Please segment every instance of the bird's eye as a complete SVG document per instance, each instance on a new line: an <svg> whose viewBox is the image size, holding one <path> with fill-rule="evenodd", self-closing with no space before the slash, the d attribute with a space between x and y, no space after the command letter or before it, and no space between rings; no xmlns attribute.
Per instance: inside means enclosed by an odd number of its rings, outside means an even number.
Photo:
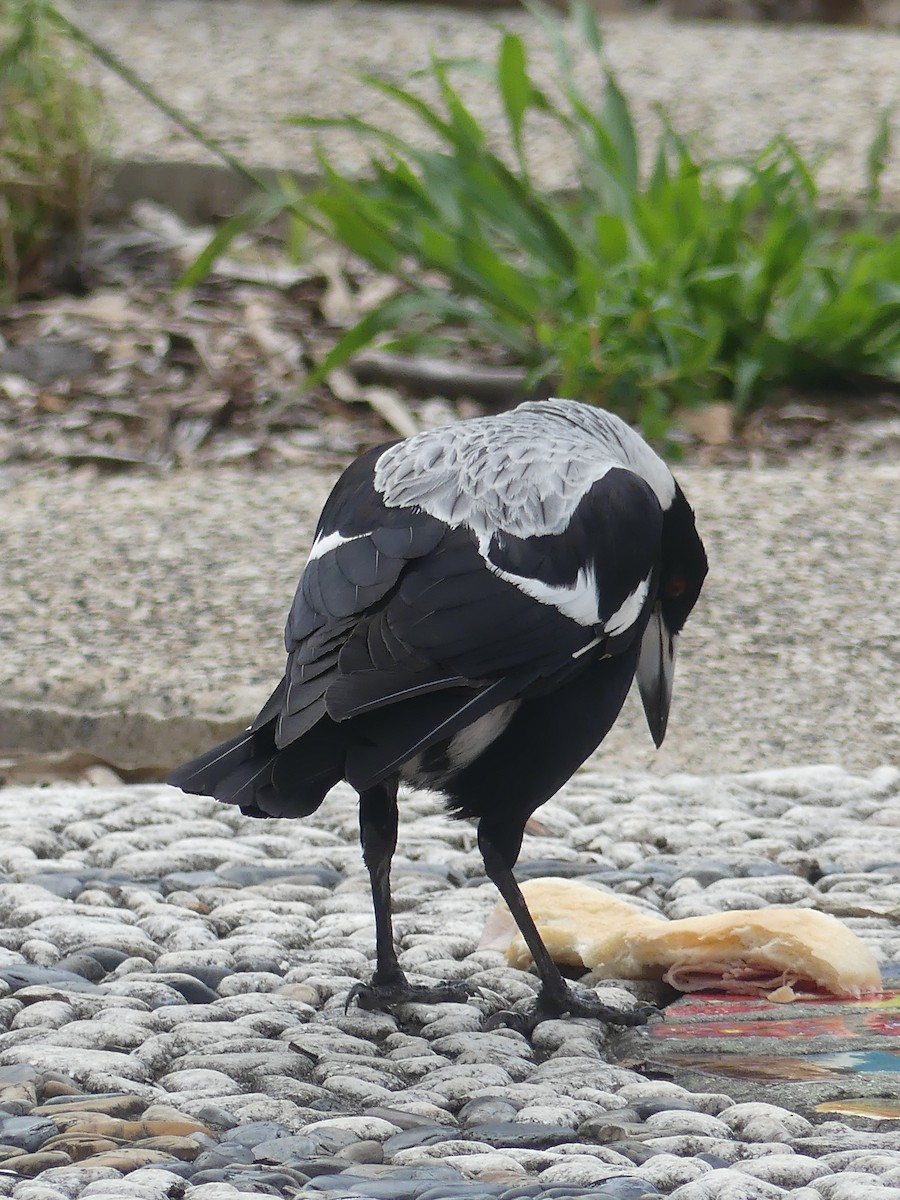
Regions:
<svg viewBox="0 0 900 1200"><path fill-rule="evenodd" d="M684 576L674 576L667 580L663 590L666 598L676 600L682 597L685 592L687 584Z"/></svg>

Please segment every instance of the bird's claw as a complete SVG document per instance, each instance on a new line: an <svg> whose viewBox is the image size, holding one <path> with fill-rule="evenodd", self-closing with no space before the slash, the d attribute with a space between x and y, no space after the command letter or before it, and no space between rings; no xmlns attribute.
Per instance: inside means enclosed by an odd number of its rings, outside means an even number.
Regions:
<svg viewBox="0 0 900 1200"><path fill-rule="evenodd" d="M357 1000L361 993L365 991L368 986L360 981L353 985L349 991L345 1000L345 1005L344 1009L345 1015L348 1013L354 1000Z"/></svg>
<svg viewBox="0 0 900 1200"><path fill-rule="evenodd" d="M536 1010L534 1006L529 1012L518 1012L511 1010L501 1010L491 1015L483 1024L483 1031L488 1032L497 1029L509 1029L519 1033L527 1039L540 1019L536 1014Z"/></svg>
<svg viewBox="0 0 900 1200"><path fill-rule="evenodd" d="M479 990L463 981L450 981L429 985L410 984L404 977L385 983L357 983L350 989L345 1004L345 1013L355 1000L360 1008L369 1011L383 1011L396 1005L414 1003L434 1004L443 1003L464 1003L474 996L479 995Z"/></svg>
<svg viewBox="0 0 900 1200"><path fill-rule="evenodd" d="M630 1009L624 1010L607 1005L592 993L574 990L567 987L564 995L540 993L535 1002L525 1011L502 1010L493 1014L484 1024L485 1031L500 1028L509 1028L528 1038L541 1021L563 1017L585 1017L598 1020L608 1025L622 1027L633 1027L647 1024L653 1018L662 1016L661 1010L650 1004L640 1004Z"/></svg>

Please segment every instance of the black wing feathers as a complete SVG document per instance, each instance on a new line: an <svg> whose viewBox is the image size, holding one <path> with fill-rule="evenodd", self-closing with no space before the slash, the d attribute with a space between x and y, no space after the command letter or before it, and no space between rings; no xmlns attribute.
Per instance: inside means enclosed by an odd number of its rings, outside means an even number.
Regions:
<svg viewBox="0 0 900 1200"><path fill-rule="evenodd" d="M472 705L477 695L506 675L521 683L569 671L573 657L595 639L600 628L574 620L553 604L554 590L571 588L586 569L597 579L599 617L612 614L649 574L658 558L662 514L650 487L629 471L611 470L586 493L564 532L524 539L500 531L490 542L487 563L473 533L466 527L452 528L415 509L384 507L374 489L371 478L377 452L355 463L339 483L321 518L318 538L338 533L346 540L310 562L299 587L287 632L311 631L289 647L288 688L276 738L281 746L304 734L325 714L342 723L419 696L449 689L469 688L454 698L455 711ZM501 576L501 572L546 586L538 598ZM626 641L636 635L629 626Z"/></svg>
<svg viewBox="0 0 900 1200"><path fill-rule="evenodd" d="M428 515L410 509L388 509L382 504L371 482L375 463L384 446L364 454L342 475L325 506L317 528L317 542L338 534L335 546L309 560L298 587L284 633L288 659L286 671L287 686L275 733L277 746L285 747L308 732L326 713L326 693L341 675L341 652L366 613L379 611L396 586L409 561L434 549L446 527ZM379 668L389 668L408 655L406 648L383 644L374 648ZM359 665L364 669L372 669L367 655Z"/></svg>
<svg viewBox="0 0 900 1200"><path fill-rule="evenodd" d="M246 815L259 817L308 815L319 806L327 793L343 777L344 757L342 742L335 725L323 722L315 739L302 739L284 750L277 749L274 736L276 721L283 704L287 680L282 680L250 727L173 772L167 782L192 794L211 796L218 800L239 806Z"/></svg>
<svg viewBox="0 0 900 1200"><path fill-rule="evenodd" d="M339 480L320 517L316 545L299 584L284 632L288 661L284 680L250 729L175 774L176 785L238 804L252 815L298 815L312 811L340 777L363 789L399 770L412 756L440 744L505 701L551 694L562 680L586 670L605 652L625 650L641 636L653 589L619 630L614 647L604 635L603 625L658 567L662 512L649 486L629 471L611 469L585 493L564 531L524 538L499 530L485 542L466 526L452 527L416 508L386 507L372 481L381 446L357 459Z"/></svg>
<svg viewBox="0 0 900 1200"><path fill-rule="evenodd" d="M540 603L487 569L472 536L460 529L447 539L454 543L446 555L437 554L419 564L405 576L386 615L405 642L429 658L434 658L473 681L542 662L548 654L553 660L569 655L590 639L591 634L562 615L554 606Z"/></svg>

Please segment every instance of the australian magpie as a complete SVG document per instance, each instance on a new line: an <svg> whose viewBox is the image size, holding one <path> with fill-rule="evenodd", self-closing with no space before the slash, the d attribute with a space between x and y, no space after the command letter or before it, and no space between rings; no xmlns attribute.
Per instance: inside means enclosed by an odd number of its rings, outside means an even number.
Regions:
<svg viewBox="0 0 900 1200"><path fill-rule="evenodd" d="M286 674L249 728L174 772L169 782L191 793L213 796L257 817L303 817L317 810L329 790L343 778L359 793L362 854L370 875L375 911L377 966L371 983L353 990L358 1003L375 1009L405 1001L459 998L460 984L414 987L401 971L393 944L389 872L398 832L397 792L401 781L441 792L454 816L475 818L485 867L520 927L541 979L538 1015L570 1013L630 1024L646 1019L646 1012L621 1013L569 988L545 949L512 873L528 817L560 788L609 732L636 677L652 737L658 747L665 734L672 688L676 640L700 593L708 565L693 512L665 463L625 422L610 413L575 402L557 399L523 404L512 412L464 421L376 447L359 457L341 476L326 503L286 624Z"/></svg>

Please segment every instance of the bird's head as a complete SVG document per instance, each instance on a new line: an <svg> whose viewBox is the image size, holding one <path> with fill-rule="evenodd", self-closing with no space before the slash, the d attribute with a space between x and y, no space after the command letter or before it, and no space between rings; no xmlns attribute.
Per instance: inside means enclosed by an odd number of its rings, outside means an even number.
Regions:
<svg viewBox="0 0 900 1200"><path fill-rule="evenodd" d="M706 553L696 529L694 513L676 482L674 497L663 518L661 560L656 599L642 639L636 677L645 713L654 742L659 748L665 736L671 700L678 637L699 596L708 568Z"/></svg>

